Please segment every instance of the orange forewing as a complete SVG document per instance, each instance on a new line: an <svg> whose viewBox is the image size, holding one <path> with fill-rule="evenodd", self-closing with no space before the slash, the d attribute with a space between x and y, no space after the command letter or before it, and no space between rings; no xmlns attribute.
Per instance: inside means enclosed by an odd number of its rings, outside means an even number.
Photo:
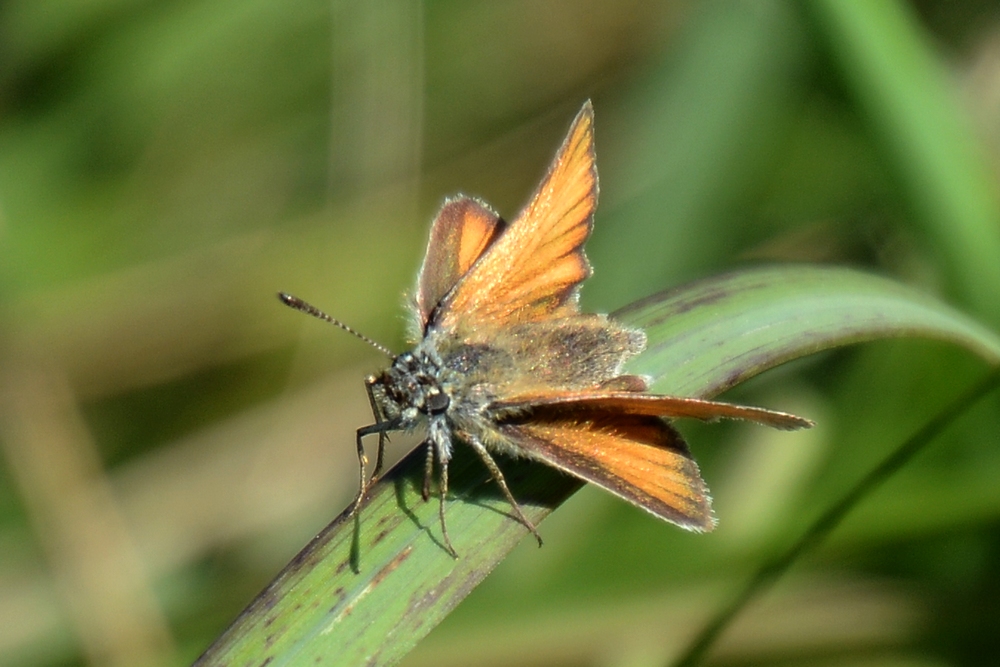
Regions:
<svg viewBox="0 0 1000 667"><path fill-rule="evenodd" d="M417 281L416 303L420 325L423 330L435 308L481 255L503 228L503 223L499 216L481 201L464 196L446 200L433 223L426 253Z"/></svg>
<svg viewBox="0 0 1000 667"><path fill-rule="evenodd" d="M728 419L748 420L783 430L791 430L813 426L813 422L791 414L754 407L694 398L612 391L569 391L553 390L544 393L506 397L493 403L491 409L502 411L519 411L541 407L563 408L581 411L596 410L618 414L642 415L669 418L690 418L703 420Z"/></svg>
<svg viewBox="0 0 1000 667"><path fill-rule="evenodd" d="M501 426L501 431L514 441L532 457L605 489L661 518L686 528L699 531L713 530L715 524L707 489L683 439L669 424L655 417L617 414L578 414L560 411L558 415L547 417L533 413L530 420Z"/></svg>
<svg viewBox="0 0 1000 667"><path fill-rule="evenodd" d="M446 328L455 328L460 325L470 328L482 323L497 325L535 321L577 311L576 301L578 284L590 275L591 270L582 247L591 231L593 214L597 202L598 184L593 139L593 109L589 102L582 108L541 184L524 210L485 251L438 307L434 322Z"/></svg>

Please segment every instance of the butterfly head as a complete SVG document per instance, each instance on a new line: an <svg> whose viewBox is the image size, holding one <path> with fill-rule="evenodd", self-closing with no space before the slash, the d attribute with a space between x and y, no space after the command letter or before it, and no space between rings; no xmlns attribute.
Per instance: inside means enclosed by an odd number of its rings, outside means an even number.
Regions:
<svg viewBox="0 0 1000 667"><path fill-rule="evenodd" d="M421 417L437 417L447 412L453 402L440 366L431 355L419 349L399 355L390 367L370 380L381 409L387 419L400 419L402 428L407 428L415 424Z"/></svg>

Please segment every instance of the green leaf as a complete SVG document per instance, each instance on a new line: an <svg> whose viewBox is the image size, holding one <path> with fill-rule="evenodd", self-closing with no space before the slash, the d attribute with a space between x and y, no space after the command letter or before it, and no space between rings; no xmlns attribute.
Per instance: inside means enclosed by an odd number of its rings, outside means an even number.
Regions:
<svg viewBox="0 0 1000 667"><path fill-rule="evenodd" d="M398 661L485 577L527 533L524 527L508 516L509 509L477 459L462 446L450 467L452 495L447 506L449 532L460 557L454 560L442 546L437 502L424 503L420 497L424 460L423 450L414 451L373 487L356 520L337 519L314 539L199 660L200 665L270 664L385 665ZM1000 337L933 299L885 279L849 270L806 267L778 267L733 273L662 293L619 312L620 320L645 327L651 344L631 370L656 377L658 389L693 395L710 395L782 362L834 346L893 336L915 335L957 342L994 363L1000 360ZM525 462L501 461L508 482L528 518L536 524L580 486L579 482L543 466Z"/></svg>

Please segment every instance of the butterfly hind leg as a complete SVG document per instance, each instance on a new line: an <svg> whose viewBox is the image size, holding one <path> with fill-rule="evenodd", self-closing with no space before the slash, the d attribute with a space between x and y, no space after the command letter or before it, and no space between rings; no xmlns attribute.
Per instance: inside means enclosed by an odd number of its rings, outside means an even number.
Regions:
<svg viewBox="0 0 1000 667"><path fill-rule="evenodd" d="M477 453L489 471L493 479L497 483L519 522L523 524L535 537L540 547L542 546L542 539L536 527L525 515L511 492L499 467L484 445L476 437L468 437L467 442Z"/></svg>

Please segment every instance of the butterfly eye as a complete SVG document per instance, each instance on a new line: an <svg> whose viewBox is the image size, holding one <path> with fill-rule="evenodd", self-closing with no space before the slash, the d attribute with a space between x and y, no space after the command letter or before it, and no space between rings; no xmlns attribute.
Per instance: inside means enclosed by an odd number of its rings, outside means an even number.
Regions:
<svg viewBox="0 0 1000 667"><path fill-rule="evenodd" d="M426 398L426 406L429 414L439 414L445 411L451 402L448 396L438 390L434 391L430 392Z"/></svg>

